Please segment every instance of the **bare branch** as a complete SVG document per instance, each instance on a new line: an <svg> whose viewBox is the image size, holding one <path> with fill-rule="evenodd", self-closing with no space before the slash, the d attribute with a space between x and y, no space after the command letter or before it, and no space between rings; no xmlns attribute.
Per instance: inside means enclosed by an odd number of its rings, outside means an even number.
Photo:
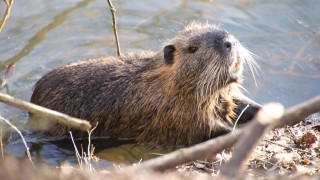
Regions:
<svg viewBox="0 0 320 180"><path fill-rule="evenodd" d="M121 54L120 48L120 44L119 42L117 29L116 22L116 18L115 14L116 10L112 4L111 0L108 0L108 2L112 16L113 22L113 28L116 42L117 50L117 55L120 56Z"/></svg>
<svg viewBox="0 0 320 180"><path fill-rule="evenodd" d="M14 0L9 0L11 1L6 0L5 3L6 1L7 7L5 13L3 16L2 20L0 24L0 32L1 32L3 27L10 15L11 10Z"/></svg>
<svg viewBox="0 0 320 180"><path fill-rule="evenodd" d="M79 119L78 118L74 118L65 114L45 108L19 99L13 97L6 94L0 93L0 102L2 102L9 105L17 108L23 110L27 111L35 115L43 117L43 118L54 122L59 123L68 127L76 129L83 131L87 131L87 130L91 129L91 125L88 121Z"/></svg>
<svg viewBox="0 0 320 180"><path fill-rule="evenodd" d="M234 144L239 136L244 132L241 130L237 130L230 134L224 135L193 146L189 148L181 149L178 150L163 156L162 156L149 160L143 162L138 165L137 168L143 168L141 169L147 168L158 171L163 171L176 167L176 166L196 160L206 156L210 156L217 153L221 151L227 147Z"/></svg>
<svg viewBox="0 0 320 180"><path fill-rule="evenodd" d="M158 171L164 171L168 169L174 168L175 166L197 160L206 156L218 153L224 149L233 145L238 139L240 137L244 135L244 132L250 131L251 124L257 122L251 122L243 129L236 130L235 132L224 135L193 146L189 148L181 149L160 157L145 161L136 167L138 169L143 168L147 168ZM299 122L308 116L315 113L320 111L320 96L319 96L292 107L288 109L282 117L277 119L283 119L280 121L274 122L268 129L280 128L286 125L292 125ZM281 111L275 114L281 114Z"/></svg>
<svg viewBox="0 0 320 180"><path fill-rule="evenodd" d="M235 145L235 150L229 162L221 168L221 176L234 177L242 170L244 165L252 152L254 148L261 138L267 131L267 129L271 123L277 121L281 118L284 113L284 109L282 105L277 103L270 103L263 106L258 112L255 116L252 121L245 129L245 131L241 137Z"/></svg>
<svg viewBox="0 0 320 180"><path fill-rule="evenodd" d="M3 0L5 1L7 6L9 6L9 1L7 0Z"/></svg>
<svg viewBox="0 0 320 180"><path fill-rule="evenodd" d="M245 129L245 131L240 140L236 143L234 152L232 157L228 163L222 167L221 172L221 177L226 177L231 178L236 176L244 167L244 165L252 152L255 146L261 138L267 131L267 129L273 129L282 127L288 125L293 125L299 122L310 115L316 113L320 111L320 95L312 99L299 104L290 108L283 114L283 107L278 105L268 104L262 107L262 109L257 113L252 122ZM263 121L268 123L261 124Z"/></svg>
<svg viewBox="0 0 320 180"><path fill-rule="evenodd" d="M320 112L320 95L319 95L301 103L294 106L288 109L287 110L281 119L281 120L272 124L272 129L279 128L283 127L287 125L293 125L298 123L309 116L318 112Z"/></svg>

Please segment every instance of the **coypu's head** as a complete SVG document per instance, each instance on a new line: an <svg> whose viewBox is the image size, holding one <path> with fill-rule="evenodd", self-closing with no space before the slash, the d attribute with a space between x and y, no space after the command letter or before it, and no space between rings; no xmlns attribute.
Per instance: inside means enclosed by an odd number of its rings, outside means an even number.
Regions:
<svg viewBox="0 0 320 180"><path fill-rule="evenodd" d="M189 86L188 90L194 90L199 108L204 105L208 110L208 105L211 107L208 111L209 114L223 108L222 105L218 105L221 100L221 96L228 96L230 93L230 89L238 89L238 84L240 84L242 78L243 64L247 63L251 69L256 65L251 53L242 46L236 38L226 31L218 27L218 26L206 24L202 25L195 23L191 23L184 28L174 39L167 41L163 49L164 59L168 66L174 66L176 71L173 74L173 78L176 84L180 87L184 87ZM185 83L183 85L179 83ZM227 99L231 98L225 97Z"/></svg>

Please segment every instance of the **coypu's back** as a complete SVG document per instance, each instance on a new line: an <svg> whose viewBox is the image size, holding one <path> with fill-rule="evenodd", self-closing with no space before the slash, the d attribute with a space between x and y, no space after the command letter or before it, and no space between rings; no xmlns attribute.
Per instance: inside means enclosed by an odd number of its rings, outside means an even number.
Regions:
<svg viewBox="0 0 320 180"><path fill-rule="evenodd" d="M31 102L72 116L84 119L93 120L92 123L99 122L99 125L104 125L107 113L109 119L117 119L117 121L111 122L107 127L114 127L121 122L126 115L122 115L121 112L126 113L139 104L138 102L142 97L144 93L143 91L147 91L150 86L146 84L152 83L143 79L146 70L149 72L156 67L158 62L151 58L156 54L151 52L144 52L141 54L130 55L124 58L108 57L73 63L64 67L56 69L42 77L36 84L31 98ZM47 130L50 134L59 136L66 134L62 126L58 128L51 128ZM126 131L131 135L130 128L119 128L120 132ZM126 102L133 106L123 106L117 101ZM96 134L102 135L105 133L101 132ZM142 87L145 83L145 88ZM137 121L139 120L137 116Z"/></svg>
<svg viewBox="0 0 320 180"><path fill-rule="evenodd" d="M237 112L234 96L239 93L238 87L240 82L243 62L252 60L250 55L232 35L216 26L208 25L190 24L173 39L166 42L162 50L158 52L144 52L118 57L106 57L98 59L74 63L54 70L40 79L35 86L31 102L75 117L90 120L93 125L98 122L98 128L92 133L96 136L106 136L136 139L136 141L155 145L191 145L224 133L228 132L228 127ZM66 128L51 123L52 127L48 128L47 133L58 136L66 134ZM82 133L76 132L76 137Z"/></svg>

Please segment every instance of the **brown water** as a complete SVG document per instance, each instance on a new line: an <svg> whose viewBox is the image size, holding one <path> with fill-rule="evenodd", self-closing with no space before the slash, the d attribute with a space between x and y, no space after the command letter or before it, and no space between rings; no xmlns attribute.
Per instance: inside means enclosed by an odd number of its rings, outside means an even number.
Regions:
<svg viewBox="0 0 320 180"><path fill-rule="evenodd" d="M316 0L262 0L258 1L248 0L216 0L208 1L202 0L160 1L156 0L142 1L122 1L114 1L117 13L120 41L123 53L148 49L157 50L166 39L173 37L174 32L178 31L187 22L193 21L219 24L237 37L247 48L260 57L259 63L261 68L256 86L250 72L245 72L246 79L244 87L248 90L247 94L259 103L278 101L288 107L314 96L320 94L320 2ZM111 17L106 1L99 0L45 1L37 0L31 1L15 0L11 15L0 35L0 76L4 75L5 66L15 62L16 70L6 89L5 87L0 91L28 101L31 95L33 85L44 74L55 68L78 60L99 57L105 55L116 55L115 43L111 23ZM146 152L141 150L142 146L134 146L130 144L116 145L108 141L109 148L97 155L106 159L104 166L108 166L114 162L128 162L139 161L140 155L145 156ZM29 143L35 150L32 157L57 164L65 160L75 162L73 150L52 143ZM26 113L0 103L0 112L2 116L10 120L21 129L28 118ZM5 151L18 156L25 156L25 151L20 142L10 139ZM0 11L2 15L5 7L4 2L0 0Z"/></svg>

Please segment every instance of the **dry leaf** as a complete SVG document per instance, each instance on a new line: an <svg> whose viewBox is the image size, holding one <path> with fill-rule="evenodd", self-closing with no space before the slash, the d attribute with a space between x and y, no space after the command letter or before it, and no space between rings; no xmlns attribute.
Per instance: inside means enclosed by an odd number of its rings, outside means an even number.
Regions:
<svg viewBox="0 0 320 180"><path fill-rule="evenodd" d="M13 63L12 63L8 65L4 74L4 76L2 80L1 88L2 88L6 85L8 81L12 76L14 73L15 68L15 64Z"/></svg>
<svg viewBox="0 0 320 180"><path fill-rule="evenodd" d="M315 134L310 132L308 132L306 133L298 139L294 141L297 146L298 147L303 149L308 148L310 148L317 140L317 138Z"/></svg>
<svg viewBox="0 0 320 180"><path fill-rule="evenodd" d="M303 163L305 164L309 164L311 162L305 157L303 157Z"/></svg>

